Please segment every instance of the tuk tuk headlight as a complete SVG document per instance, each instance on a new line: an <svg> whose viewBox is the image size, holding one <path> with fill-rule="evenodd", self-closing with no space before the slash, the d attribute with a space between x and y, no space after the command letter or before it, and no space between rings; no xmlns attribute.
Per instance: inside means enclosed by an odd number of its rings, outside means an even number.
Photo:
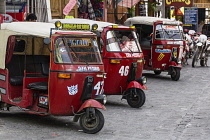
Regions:
<svg viewBox="0 0 210 140"><path fill-rule="evenodd" d="M62 25L61 21L56 21L55 24L56 28L60 28Z"/></svg>
<svg viewBox="0 0 210 140"><path fill-rule="evenodd" d="M138 82L143 85L145 85L147 82L147 78L144 76L142 76L142 77L136 80Z"/></svg>
<svg viewBox="0 0 210 140"><path fill-rule="evenodd" d="M130 26L130 29L135 29L135 26Z"/></svg>
<svg viewBox="0 0 210 140"><path fill-rule="evenodd" d="M99 95L94 98L94 99L104 105L106 104L107 100L107 99L106 95Z"/></svg>
<svg viewBox="0 0 210 140"><path fill-rule="evenodd" d="M92 26L92 30L97 30L98 28L98 24L93 24Z"/></svg>

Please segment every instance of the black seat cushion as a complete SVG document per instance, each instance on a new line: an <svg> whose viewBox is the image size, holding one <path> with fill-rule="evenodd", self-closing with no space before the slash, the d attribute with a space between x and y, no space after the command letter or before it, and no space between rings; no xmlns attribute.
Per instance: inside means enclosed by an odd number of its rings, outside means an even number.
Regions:
<svg viewBox="0 0 210 140"><path fill-rule="evenodd" d="M45 91L48 90L48 82L35 82L37 83L32 83L28 84L27 88L35 90L41 90Z"/></svg>
<svg viewBox="0 0 210 140"><path fill-rule="evenodd" d="M10 78L10 84L14 86L22 86L23 84L23 76L13 76L11 77Z"/></svg>

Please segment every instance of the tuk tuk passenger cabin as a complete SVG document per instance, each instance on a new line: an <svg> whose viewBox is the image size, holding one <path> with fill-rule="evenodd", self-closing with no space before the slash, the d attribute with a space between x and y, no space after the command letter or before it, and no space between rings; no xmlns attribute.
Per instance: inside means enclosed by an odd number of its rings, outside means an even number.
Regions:
<svg viewBox="0 0 210 140"><path fill-rule="evenodd" d="M93 32L80 30L79 32L75 27L73 31L71 28L74 25L68 25L58 22L55 24L51 23L29 22L14 22L10 23L5 23L1 24L0 33L0 53L0 109L8 109L13 106L17 106L29 113L44 115L51 115L74 116L75 123L80 117L80 125L85 133L96 133L100 131L104 124L104 118L102 113L97 108L105 109L103 104L105 100L104 96L102 95L103 87L95 87L99 83L103 83L104 73L104 69L101 57L98 48L97 41L97 37ZM67 29L63 30L63 27L70 27ZM87 23L84 27L90 27Z"/></svg>
<svg viewBox="0 0 210 140"><path fill-rule="evenodd" d="M179 80L180 76L180 71L182 67L182 58L183 52L185 45L185 40L184 40L182 24L181 22L168 19L152 17L146 17L138 16L140 17L135 17L129 18L126 20L124 24L128 26L134 26L136 27L139 40L144 56L145 61L144 70L153 70L155 74L159 74L164 71L168 72L169 75L171 75L171 79L175 81Z"/></svg>

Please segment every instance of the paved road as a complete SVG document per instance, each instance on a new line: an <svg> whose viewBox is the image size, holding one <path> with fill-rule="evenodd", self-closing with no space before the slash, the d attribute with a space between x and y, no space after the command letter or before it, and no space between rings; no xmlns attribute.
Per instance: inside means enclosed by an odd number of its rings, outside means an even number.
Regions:
<svg viewBox="0 0 210 140"><path fill-rule="evenodd" d="M163 73L159 76L155 76L152 72L145 71L145 74L148 78L148 83L147 85L149 89L145 91L147 99L145 105L139 109L130 108L125 100L121 101L120 96L112 96L108 97L109 101L106 106L108 111L102 111L105 118L105 124L103 129L98 133L93 135L84 133L80 131L79 123L72 123L72 117L37 116L36 115L26 114L22 112L17 108L13 108L11 112L5 112L0 114L0 139L3 140L88 140L164 140L206 140L210 139L210 67L203 67L193 68L189 65L181 69L181 77L179 81L172 81L169 76Z"/></svg>

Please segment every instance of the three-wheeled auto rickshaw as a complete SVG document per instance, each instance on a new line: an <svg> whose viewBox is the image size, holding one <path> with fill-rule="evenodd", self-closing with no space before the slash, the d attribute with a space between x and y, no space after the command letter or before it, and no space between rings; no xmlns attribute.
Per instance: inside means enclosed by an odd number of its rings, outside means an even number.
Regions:
<svg viewBox="0 0 210 140"><path fill-rule="evenodd" d="M105 99L103 94L104 72L104 68L98 47L96 34L89 31L90 25L86 24L78 26L70 24L62 24L61 22L51 23L27 22L14 22L10 23L5 23L1 24L0 35L0 53L0 109L5 110L9 110L10 107L17 106L29 113L44 115L74 116L74 120L76 123L80 118L80 125L85 133L97 133L103 128L104 122L104 118L102 113L97 108L105 109L104 103L106 99Z"/></svg>
<svg viewBox="0 0 210 140"><path fill-rule="evenodd" d="M68 23L88 23L92 25L97 24L99 29L93 31L98 35L98 39L105 69L106 74L106 78L104 80L104 95L122 95L122 99L127 99L128 104L132 107L137 108L141 107L145 102L146 98L145 94L143 90L148 88L145 86L146 82L146 78L142 74L143 67L144 63L144 58L143 53L139 44L135 30L135 27L130 27L119 25L112 23L82 19L65 19L61 22Z"/></svg>
<svg viewBox="0 0 210 140"><path fill-rule="evenodd" d="M139 37L139 41L143 51L144 55L145 62L144 69L147 70L153 70L155 74L159 74L163 71L167 71L170 76L171 74L171 79L175 81L179 80L180 76L180 71L182 67L182 59L183 51L185 46L185 42L184 38L183 33L182 23L178 21L175 21L168 19L152 17L146 17L138 16L140 17L135 17L129 18L126 20L124 24L128 26L135 26L137 30L137 33Z"/></svg>

